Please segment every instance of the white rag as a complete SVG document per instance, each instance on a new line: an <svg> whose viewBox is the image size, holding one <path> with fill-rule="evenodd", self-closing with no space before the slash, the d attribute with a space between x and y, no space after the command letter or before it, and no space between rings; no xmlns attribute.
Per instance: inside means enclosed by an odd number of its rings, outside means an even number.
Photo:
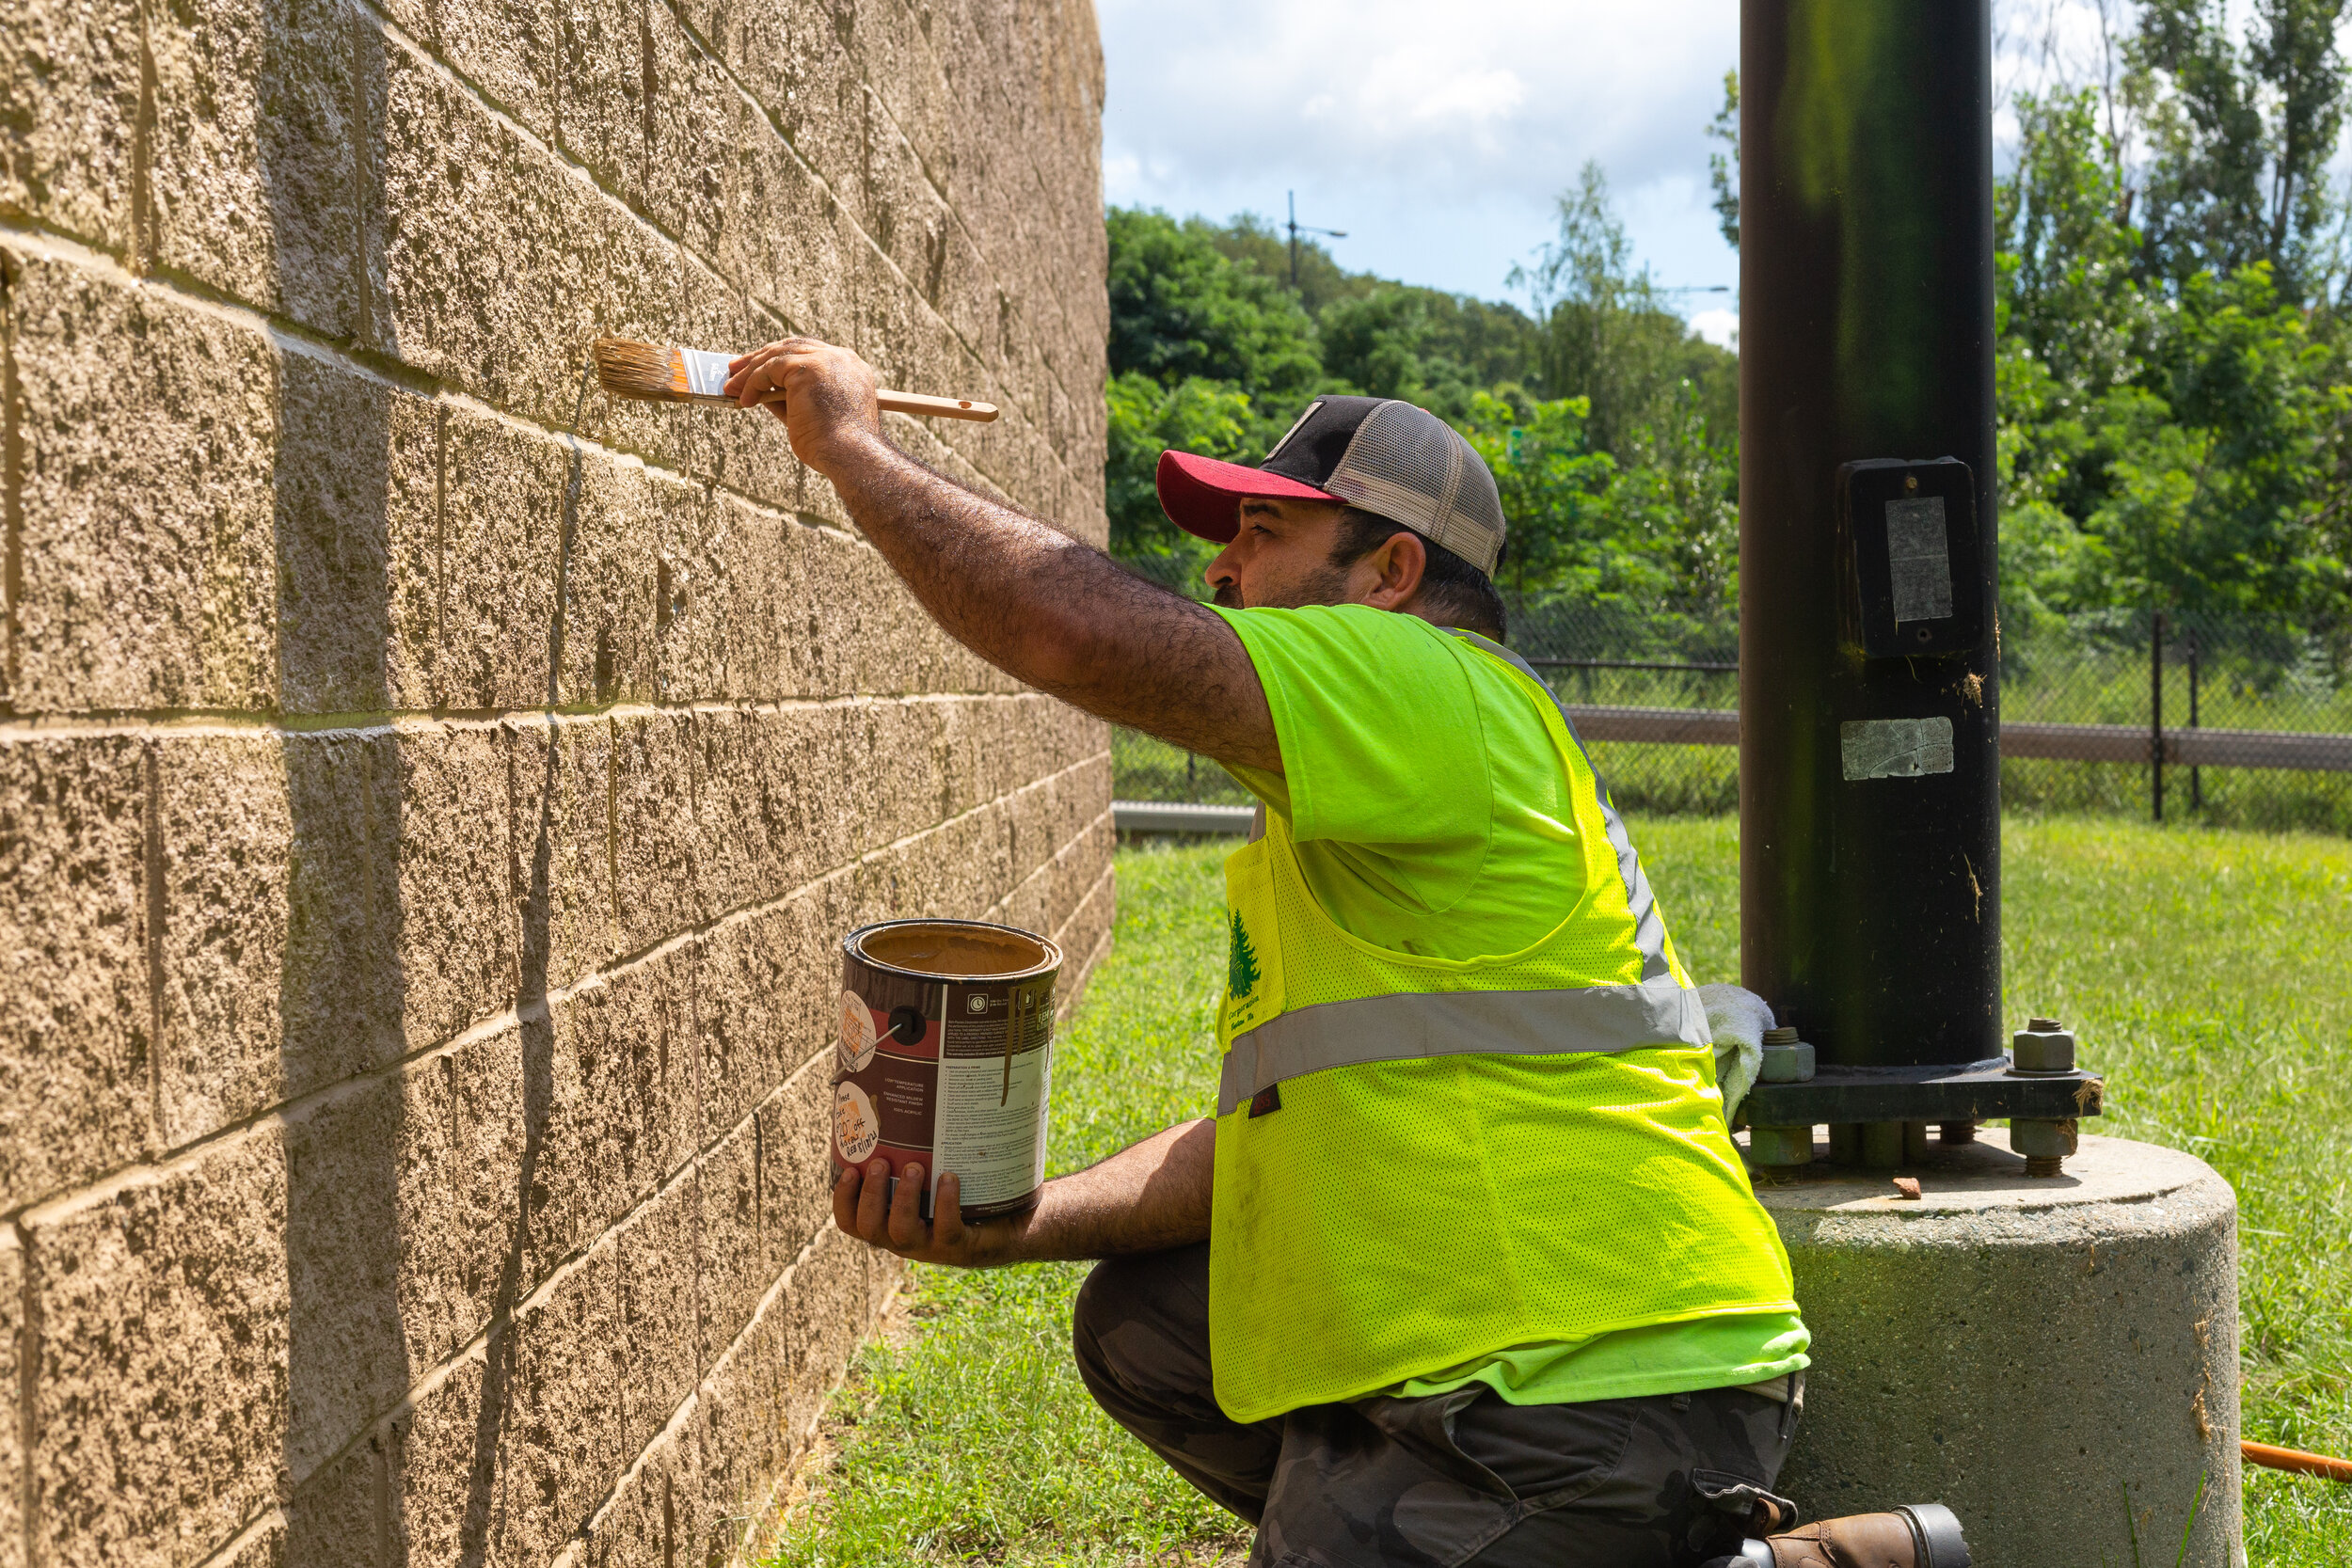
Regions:
<svg viewBox="0 0 2352 1568"><path fill-rule="evenodd" d="M1762 1040L1765 1031L1774 1026L1773 1013L1763 998L1734 984L1721 983L1697 987L1714 1044L1717 1074L1727 1122L1756 1082L1760 1071Z"/></svg>

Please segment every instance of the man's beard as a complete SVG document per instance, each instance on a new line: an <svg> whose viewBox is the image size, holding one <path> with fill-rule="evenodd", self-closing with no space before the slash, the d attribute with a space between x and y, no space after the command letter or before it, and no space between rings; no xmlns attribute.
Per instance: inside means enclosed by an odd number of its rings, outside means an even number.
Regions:
<svg viewBox="0 0 2352 1568"><path fill-rule="evenodd" d="M1246 606L1236 584L1229 582L1216 587L1211 602L1223 609L1263 608L1295 609L1315 606L1337 605L1348 602L1348 567L1335 563L1326 563L1285 588L1253 605Z"/></svg>

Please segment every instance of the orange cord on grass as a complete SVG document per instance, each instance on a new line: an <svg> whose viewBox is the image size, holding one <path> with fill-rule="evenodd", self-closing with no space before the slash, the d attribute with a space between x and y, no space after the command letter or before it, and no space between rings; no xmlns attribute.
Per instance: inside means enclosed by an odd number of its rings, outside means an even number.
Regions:
<svg viewBox="0 0 2352 1568"><path fill-rule="evenodd" d="M2285 1471L2317 1476L2344 1482L2352 1482L2352 1460L2324 1456L2251 1441L2241 1441L2242 1457L2252 1464Z"/></svg>

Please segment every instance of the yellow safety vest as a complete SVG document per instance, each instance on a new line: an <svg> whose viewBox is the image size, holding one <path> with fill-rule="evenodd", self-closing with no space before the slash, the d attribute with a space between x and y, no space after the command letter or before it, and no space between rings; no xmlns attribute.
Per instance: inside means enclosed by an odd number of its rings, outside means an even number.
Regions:
<svg viewBox="0 0 2352 1568"><path fill-rule="evenodd" d="M1790 1267L1774 1227L1758 1204L1725 1125L1704 1011L1677 958L1631 845L1558 703L1523 661L1496 644L1462 634L1484 653L1514 667L1541 711L1570 780L1585 875L1553 930L1518 953L1459 961L1389 951L1346 933L1317 905L1284 821L1262 811L1263 832L1226 861L1231 953L1218 1032L1222 1049L1209 1277L1210 1356L1217 1402L1234 1420L1256 1421L1305 1405L1351 1399L1505 1348L1719 1315L1794 1310Z"/></svg>

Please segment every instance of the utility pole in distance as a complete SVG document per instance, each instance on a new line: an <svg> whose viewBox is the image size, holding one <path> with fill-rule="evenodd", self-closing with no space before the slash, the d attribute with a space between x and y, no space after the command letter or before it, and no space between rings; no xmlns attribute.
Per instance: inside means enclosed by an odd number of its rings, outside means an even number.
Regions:
<svg viewBox="0 0 2352 1568"><path fill-rule="evenodd" d="M1298 265L1299 252L1299 237L1302 232L1334 238L1347 238L1346 231L1301 226L1296 219L1295 191L1286 193L1288 203L1288 221L1290 282L1295 293L1299 292Z"/></svg>

